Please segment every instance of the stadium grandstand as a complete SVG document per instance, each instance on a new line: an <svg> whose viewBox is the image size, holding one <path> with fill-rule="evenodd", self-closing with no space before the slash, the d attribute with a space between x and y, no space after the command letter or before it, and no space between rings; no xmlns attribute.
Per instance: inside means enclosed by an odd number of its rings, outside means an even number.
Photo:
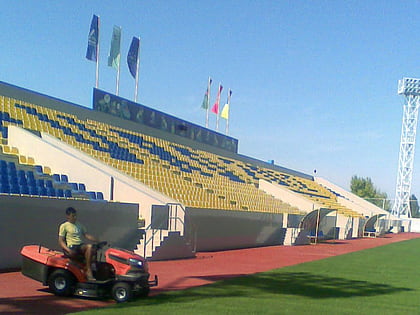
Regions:
<svg viewBox="0 0 420 315"><path fill-rule="evenodd" d="M32 234L18 237L12 245L0 241L10 254L10 261L0 267L14 267L18 262L17 257L20 247L35 240L56 248L56 228L62 219L65 205L74 205L80 208L86 222L101 237L154 260L193 257L196 251L219 250L283 244L288 245L308 244L326 239L343 239L367 236L376 237L390 230L397 232L402 229L401 222L388 213L326 180L249 157L238 153L238 140L100 90L94 89L91 109L5 83L0 81L0 167L1 171L0 196L8 208L2 209L2 223L9 226L19 226L24 230L35 221L41 224L42 232L36 237ZM13 237L13 229L2 229L3 239ZM27 216L16 215L17 211Z"/></svg>

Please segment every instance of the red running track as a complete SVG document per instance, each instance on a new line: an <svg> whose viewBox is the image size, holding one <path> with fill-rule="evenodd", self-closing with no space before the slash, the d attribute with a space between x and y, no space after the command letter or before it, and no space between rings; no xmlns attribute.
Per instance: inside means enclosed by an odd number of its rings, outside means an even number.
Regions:
<svg viewBox="0 0 420 315"><path fill-rule="evenodd" d="M246 249L205 253L197 253L197 258L181 260L149 262L151 275L157 274L159 278L159 286L151 290L152 295L165 291L178 290L208 284L218 280L266 271L274 269L343 254L393 243L416 238L420 238L420 233L402 233L398 234L390 234L380 238L366 238L303 246L276 246ZM11 272L7 273L0 273L0 314L51 314L56 315L79 311L87 309L105 306L114 303L111 301L102 301L79 298L63 298L54 296L44 287L39 283L23 276L18 272Z"/></svg>

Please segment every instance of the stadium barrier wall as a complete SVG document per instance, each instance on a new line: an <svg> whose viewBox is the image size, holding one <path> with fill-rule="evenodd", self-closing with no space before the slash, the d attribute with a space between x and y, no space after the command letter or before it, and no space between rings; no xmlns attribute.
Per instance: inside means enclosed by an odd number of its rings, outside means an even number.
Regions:
<svg viewBox="0 0 420 315"><path fill-rule="evenodd" d="M286 227L286 232L284 241L283 245L295 245L296 240L299 235L300 231L300 226L301 222L305 216L301 214L286 214L288 215L284 215L283 224L284 227Z"/></svg>
<svg viewBox="0 0 420 315"><path fill-rule="evenodd" d="M9 126L9 145L17 147L21 154L33 157L37 164L45 165L50 167L53 173L63 173L69 175L69 181L74 182L81 182L85 183L88 190L102 191L106 200L110 200L111 178L114 178L114 200L119 201L137 203L140 205L138 215L143 217L148 222L150 222L151 205L156 204L164 204L176 201L163 195L116 169L107 165L85 153L80 151L48 134L41 132L41 138L21 128L14 126Z"/></svg>
<svg viewBox="0 0 420 315"><path fill-rule="evenodd" d="M187 207L185 219L186 226L185 235L190 239L195 238L197 251L212 251L275 245L282 245L284 241L286 230L283 226L283 214L275 214L239 211L233 211L191 208ZM195 233L195 235L189 235L189 233Z"/></svg>
<svg viewBox="0 0 420 315"><path fill-rule="evenodd" d="M336 236L337 239L345 239L346 237L345 232L346 234L346 228L345 228L348 222L349 218L349 217L342 215L337 213L337 211L332 212L334 213L330 213L329 218L330 216L330 220L333 220L332 218L334 218L335 223L334 221L335 226L337 227Z"/></svg>
<svg viewBox="0 0 420 315"><path fill-rule="evenodd" d="M102 240L106 240L112 245L130 250L135 248L139 240L140 236L137 224L138 204L118 203L112 203L101 201L93 201L35 197L0 195L1 210L0 215L0 270L20 268L21 264L20 250L24 245L39 244L59 251L58 238L58 229L60 224L66 221L65 208L72 206L78 210L78 219L87 228L88 232Z"/></svg>
<svg viewBox="0 0 420 315"><path fill-rule="evenodd" d="M346 238L350 239L353 238L357 238L361 237L361 235L359 231L360 230L359 226L366 220L356 217L358 218L353 218L355 217L349 219L351 219L351 234L349 234Z"/></svg>
<svg viewBox="0 0 420 315"><path fill-rule="evenodd" d="M412 232L416 232L419 233L420 231L420 218L412 218L410 219L411 223L411 227L410 231Z"/></svg>

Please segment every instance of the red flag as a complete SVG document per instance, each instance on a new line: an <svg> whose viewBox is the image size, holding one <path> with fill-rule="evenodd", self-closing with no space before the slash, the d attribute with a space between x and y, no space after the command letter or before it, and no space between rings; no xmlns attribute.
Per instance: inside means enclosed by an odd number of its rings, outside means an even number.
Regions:
<svg viewBox="0 0 420 315"><path fill-rule="evenodd" d="M220 97L223 87L220 83L219 86L219 90L217 96L216 101L211 110L212 110L213 113L218 114L219 114L219 109Z"/></svg>

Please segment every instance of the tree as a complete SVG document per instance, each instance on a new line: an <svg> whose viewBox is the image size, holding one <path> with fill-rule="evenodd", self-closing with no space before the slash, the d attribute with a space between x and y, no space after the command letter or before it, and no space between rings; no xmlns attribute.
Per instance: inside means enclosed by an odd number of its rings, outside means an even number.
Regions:
<svg viewBox="0 0 420 315"><path fill-rule="evenodd" d="M419 218L420 217L420 213L419 209L420 209L418 202L418 200L414 194L412 194L410 198L410 201L409 206L410 204L411 217L415 218Z"/></svg>
<svg viewBox="0 0 420 315"><path fill-rule="evenodd" d="M379 207L389 211L390 207L390 202L387 198L387 194L378 190L373 184L371 178L368 177L366 178L359 177L355 175L351 178L351 182L350 189L351 187L351 192L364 199L374 204Z"/></svg>

